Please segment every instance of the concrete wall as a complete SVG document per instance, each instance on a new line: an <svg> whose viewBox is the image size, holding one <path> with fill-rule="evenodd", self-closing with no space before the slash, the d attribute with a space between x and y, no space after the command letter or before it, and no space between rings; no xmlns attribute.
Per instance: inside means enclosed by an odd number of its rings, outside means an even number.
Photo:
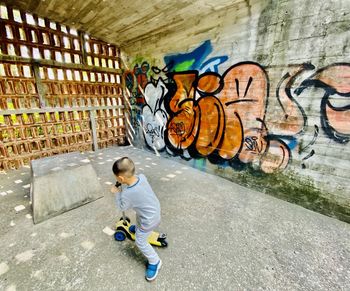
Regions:
<svg viewBox="0 0 350 291"><path fill-rule="evenodd" d="M300 0L278 1L251 1L247 0L228 7L213 7L212 12L200 18L190 19L171 34L152 36L134 42L123 48L125 62L129 68L125 75L131 103L139 105L141 109L134 116L133 125L143 124L133 142L190 164L196 167L228 178L234 181L344 220L350 221L350 60L350 1L310 1Z"/></svg>

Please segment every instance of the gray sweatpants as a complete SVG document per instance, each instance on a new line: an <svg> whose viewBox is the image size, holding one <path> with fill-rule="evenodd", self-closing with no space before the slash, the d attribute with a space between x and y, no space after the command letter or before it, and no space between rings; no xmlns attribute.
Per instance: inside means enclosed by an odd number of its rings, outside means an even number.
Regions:
<svg viewBox="0 0 350 291"><path fill-rule="evenodd" d="M149 264L156 264L158 263L160 259L158 255L151 245L149 244L147 239L152 232L153 230L146 231L142 230L138 227L136 227L136 237L135 241L137 246L142 253L148 260Z"/></svg>

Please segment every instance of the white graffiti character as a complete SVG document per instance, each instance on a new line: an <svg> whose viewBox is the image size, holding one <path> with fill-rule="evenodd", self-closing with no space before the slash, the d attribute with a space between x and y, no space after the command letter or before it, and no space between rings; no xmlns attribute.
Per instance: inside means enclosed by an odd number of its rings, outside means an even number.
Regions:
<svg viewBox="0 0 350 291"><path fill-rule="evenodd" d="M154 150L161 151L165 149L164 134L165 127L167 122L167 115L165 110L163 101L164 97L168 91L164 82L161 78L154 82L149 82L146 86L144 90L145 100L146 101L142 109L143 132L144 134L146 144Z"/></svg>

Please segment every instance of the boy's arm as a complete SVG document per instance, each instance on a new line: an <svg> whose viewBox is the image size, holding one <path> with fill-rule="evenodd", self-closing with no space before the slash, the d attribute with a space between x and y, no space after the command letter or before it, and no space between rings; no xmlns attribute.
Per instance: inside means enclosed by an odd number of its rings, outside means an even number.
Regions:
<svg viewBox="0 0 350 291"><path fill-rule="evenodd" d="M120 210L124 211L132 207L131 202L126 196L124 192L124 191L120 190L116 195L116 201L117 205Z"/></svg>

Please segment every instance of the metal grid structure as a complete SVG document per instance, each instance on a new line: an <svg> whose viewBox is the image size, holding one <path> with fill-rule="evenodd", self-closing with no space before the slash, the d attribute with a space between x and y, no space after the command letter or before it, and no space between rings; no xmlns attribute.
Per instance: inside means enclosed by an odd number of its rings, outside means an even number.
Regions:
<svg viewBox="0 0 350 291"><path fill-rule="evenodd" d="M0 170L19 167L36 158L78 150L83 151L105 147L115 144L124 144L126 139L125 110L120 66L119 51L117 47L91 37L66 26L6 6L0 5L0 121Z"/></svg>

